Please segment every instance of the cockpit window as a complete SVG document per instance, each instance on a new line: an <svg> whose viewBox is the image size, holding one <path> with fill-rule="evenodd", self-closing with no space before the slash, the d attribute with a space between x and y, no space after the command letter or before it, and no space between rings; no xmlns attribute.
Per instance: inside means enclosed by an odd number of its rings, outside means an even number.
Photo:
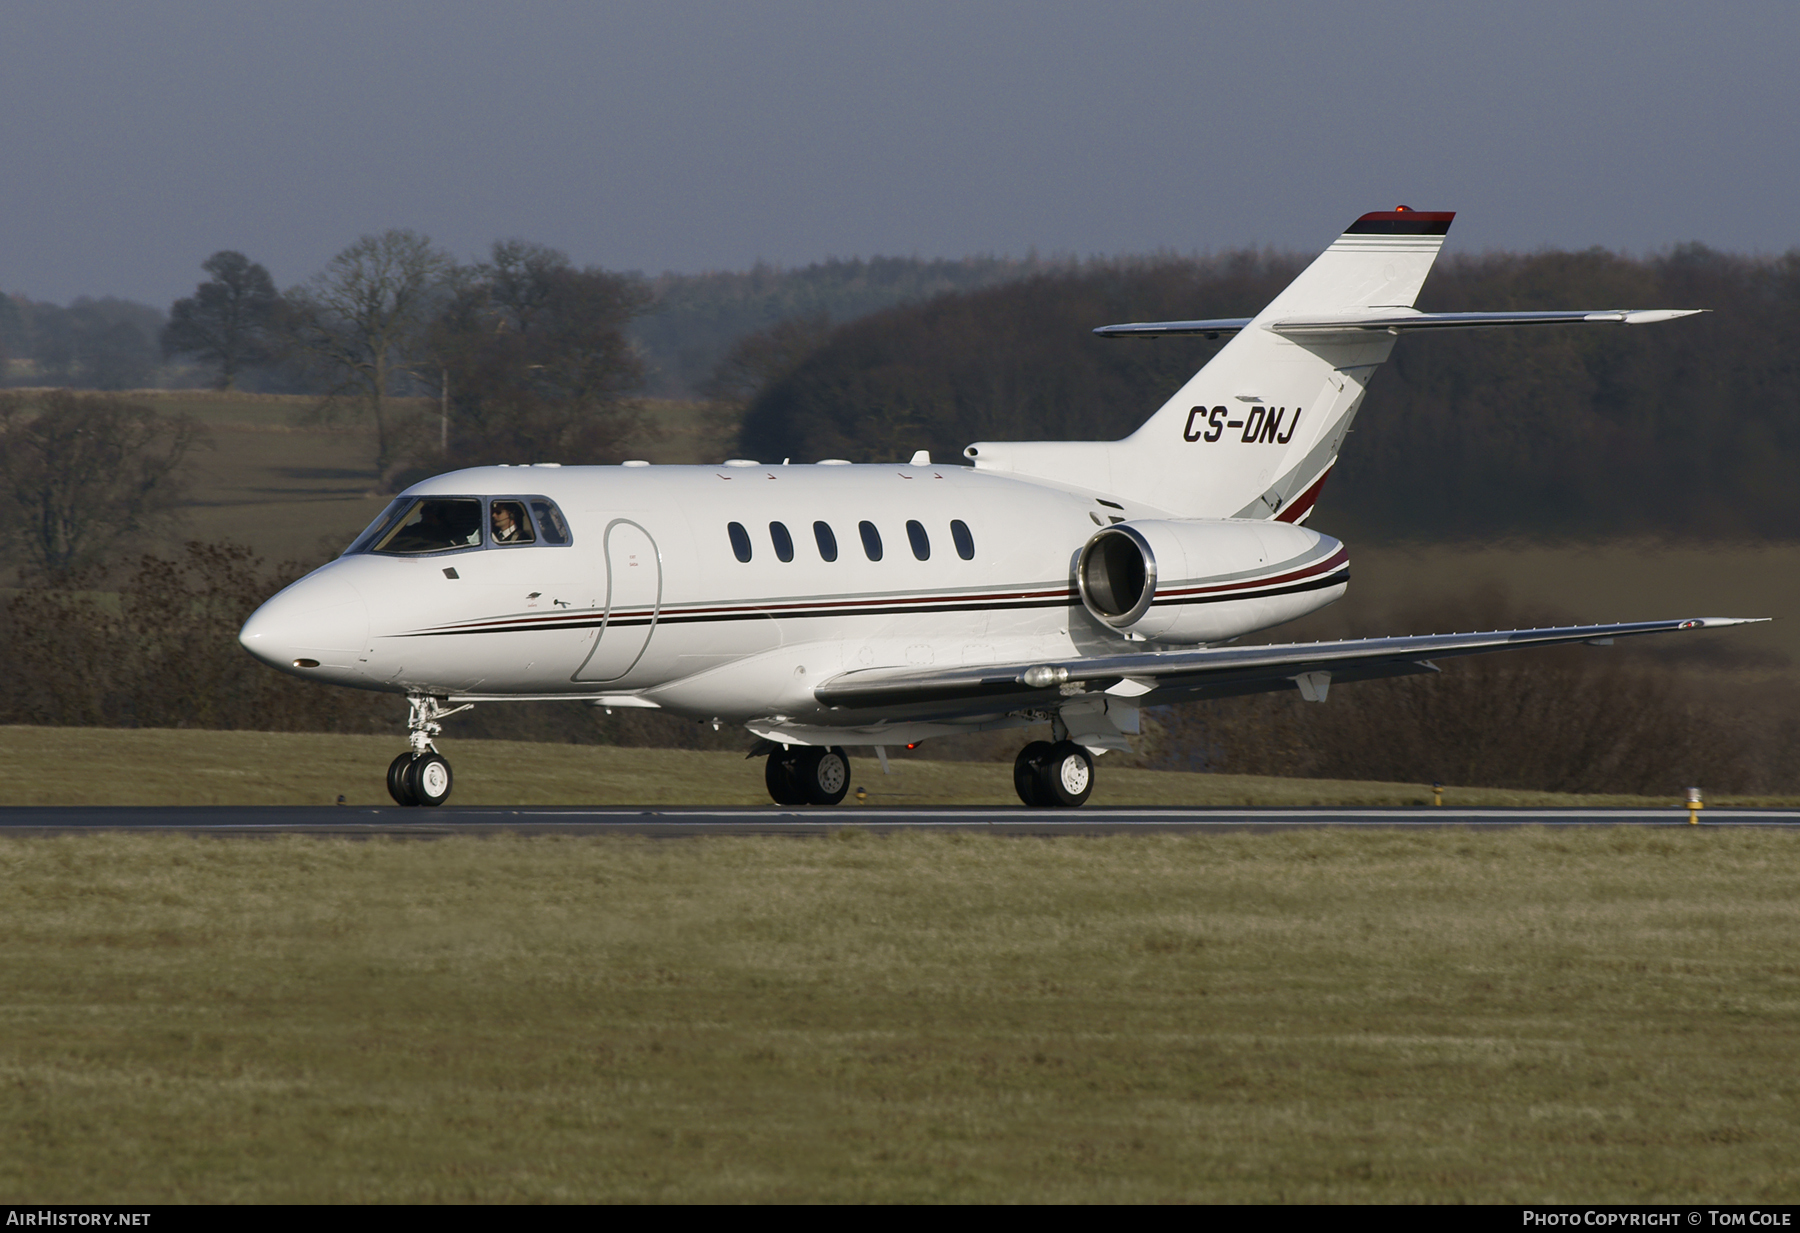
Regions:
<svg viewBox="0 0 1800 1233"><path fill-rule="evenodd" d="M497 545L513 545L533 543L535 539L531 524L526 515L525 504L520 500L500 499L490 502L490 526L493 543Z"/></svg>
<svg viewBox="0 0 1800 1233"><path fill-rule="evenodd" d="M544 498L531 498L530 503L543 543L551 545L568 545L571 540L569 529L560 511L554 503Z"/></svg>
<svg viewBox="0 0 1800 1233"><path fill-rule="evenodd" d="M344 551L344 555L368 551L371 544L378 542L389 534L412 506L413 498L399 498L390 503L384 510Z"/></svg>
<svg viewBox="0 0 1800 1233"><path fill-rule="evenodd" d="M399 497L346 548L345 553L424 554L482 547L484 540L483 525L488 526L487 541L492 548L533 545L567 546L573 541L570 527L556 504L544 496L526 496L477 498Z"/></svg>
<svg viewBox="0 0 1800 1233"><path fill-rule="evenodd" d="M480 546L482 542L482 501L471 498L421 498L413 501L391 528L371 539L365 551L386 554L424 554Z"/></svg>

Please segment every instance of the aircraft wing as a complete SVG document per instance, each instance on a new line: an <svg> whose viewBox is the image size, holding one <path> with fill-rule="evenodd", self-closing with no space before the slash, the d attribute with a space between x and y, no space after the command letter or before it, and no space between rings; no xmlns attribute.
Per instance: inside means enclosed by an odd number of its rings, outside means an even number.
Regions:
<svg viewBox="0 0 1800 1233"><path fill-rule="evenodd" d="M1649 324L1697 314L1708 310L1639 310L1623 309L1558 311L1425 313L1406 308L1400 308L1300 318L1279 318L1263 322L1266 329L1288 336L1374 332L1404 333L1435 330L1524 326L1616 324ZM1254 323L1252 318L1133 323L1095 327L1093 334L1111 338L1198 335L1214 338L1236 334Z"/></svg>
<svg viewBox="0 0 1800 1233"><path fill-rule="evenodd" d="M875 708L916 716L1052 707L1061 699L1083 693L1110 693L1123 698L1142 698L1145 705L1191 698L1217 697L1294 688L1321 690L1326 683L1437 671L1433 659L1513 649L1575 643L1607 643L1616 637L1736 625L1766 619L1713 617L1440 635L1404 636L1324 642L1137 652L1007 664L930 668L872 668L843 673L822 683L814 692L820 703L848 710Z"/></svg>

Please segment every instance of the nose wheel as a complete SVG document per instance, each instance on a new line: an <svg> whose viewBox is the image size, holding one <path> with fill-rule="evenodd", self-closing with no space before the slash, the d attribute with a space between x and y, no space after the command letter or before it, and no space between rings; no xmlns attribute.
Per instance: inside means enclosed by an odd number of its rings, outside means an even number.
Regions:
<svg viewBox="0 0 1800 1233"><path fill-rule="evenodd" d="M453 775L448 761L440 754L433 752L418 754L408 752L400 755L389 765L387 776L388 789L393 799L402 806L438 806L449 796L453 783Z"/></svg>
<svg viewBox="0 0 1800 1233"><path fill-rule="evenodd" d="M453 784L453 777L449 762L436 749L431 739L442 732L441 719L469 708L472 703L448 710L438 699L430 696L409 696L409 751L397 756L387 769L387 786L391 797L401 806L438 806L448 798Z"/></svg>
<svg viewBox="0 0 1800 1233"><path fill-rule="evenodd" d="M1036 741L1029 744L1016 757L1014 771L1015 789L1024 804L1031 807L1079 807L1089 798L1094 784L1094 768L1092 756L1084 747L1069 740L1054 742Z"/></svg>
<svg viewBox="0 0 1800 1233"><path fill-rule="evenodd" d="M772 752L766 761L765 782L771 798L778 804L796 806L802 805L829 806L839 804L847 794L850 780L849 759L841 747L822 748L801 746Z"/></svg>

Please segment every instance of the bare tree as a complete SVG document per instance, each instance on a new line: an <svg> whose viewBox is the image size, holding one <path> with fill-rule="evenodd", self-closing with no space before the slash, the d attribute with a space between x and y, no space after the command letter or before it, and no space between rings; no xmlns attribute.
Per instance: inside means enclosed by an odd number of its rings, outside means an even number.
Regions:
<svg viewBox="0 0 1800 1233"><path fill-rule="evenodd" d="M647 307L649 296L640 279L593 268L576 268L562 252L520 240L495 243L491 262L467 270L431 328L427 345L434 366L448 381L453 428L449 450L450 460L472 464L507 459L579 462L616 461L622 439L638 426L637 410L624 395L642 381L642 365L624 327Z"/></svg>
<svg viewBox="0 0 1800 1233"><path fill-rule="evenodd" d="M366 235L335 256L315 278L289 293L286 332L292 341L332 375L338 395L354 397L366 407L378 433L378 464L386 474L399 463L399 434L388 404L396 377L406 374L424 328L456 270L455 261L418 232L394 228L379 235Z"/></svg>
<svg viewBox="0 0 1800 1233"><path fill-rule="evenodd" d="M218 368L217 388L234 390L238 376L244 367L268 362L270 358L270 333L281 301L267 269L238 252L226 250L213 254L201 267L213 277L197 286L195 295L178 300L171 306L169 323L161 333L161 350L165 359L184 353L194 355Z"/></svg>
<svg viewBox="0 0 1800 1233"><path fill-rule="evenodd" d="M149 407L108 396L81 395L60 389L32 398L17 394L0 397L0 504L13 531L11 549L23 557L27 570L56 581L91 566L120 544L170 522L184 494L182 466L188 452L204 438L199 423L186 417L160 417Z"/></svg>

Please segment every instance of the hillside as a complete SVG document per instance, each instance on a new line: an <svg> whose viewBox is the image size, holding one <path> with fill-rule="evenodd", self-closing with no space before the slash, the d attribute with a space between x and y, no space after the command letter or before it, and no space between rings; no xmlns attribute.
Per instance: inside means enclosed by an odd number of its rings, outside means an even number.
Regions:
<svg viewBox="0 0 1800 1233"><path fill-rule="evenodd" d="M1708 315L1665 325L1614 330L1482 331L1404 340L1375 380L1314 521L1367 539L1439 541L1504 537L1687 536L1800 539L1800 409L1793 339L1800 333L1800 256L1750 260L1692 246L1641 260L1592 250L1445 260L1427 281L1418 307L1428 311L1633 307L1706 307ZM1298 263L1288 257L1239 254L1199 261L1097 263L891 309L843 325L750 403L740 443L746 457L892 459L922 448L950 460L972 439L1114 439L1133 430L1212 354L1217 342L1098 340L1088 331L1109 322L1251 315L1290 279Z"/></svg>

